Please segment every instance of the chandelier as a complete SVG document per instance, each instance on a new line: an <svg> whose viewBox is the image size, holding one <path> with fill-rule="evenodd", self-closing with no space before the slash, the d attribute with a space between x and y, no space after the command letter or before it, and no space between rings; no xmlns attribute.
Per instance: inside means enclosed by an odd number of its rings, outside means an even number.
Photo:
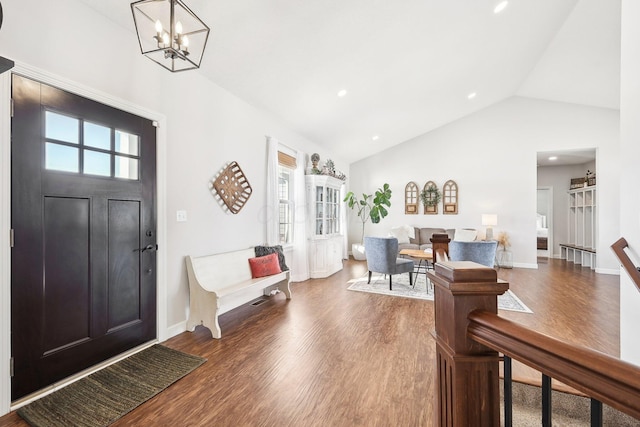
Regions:
<svg viewBox="0 0 640 427"><path fill-rule="evenodd" d="M173 72L182 71L199 68L210 31L209 27L201 20L186 6L182 0L140 0L131 4L132 13L142 53L165 68Z"/></svg>

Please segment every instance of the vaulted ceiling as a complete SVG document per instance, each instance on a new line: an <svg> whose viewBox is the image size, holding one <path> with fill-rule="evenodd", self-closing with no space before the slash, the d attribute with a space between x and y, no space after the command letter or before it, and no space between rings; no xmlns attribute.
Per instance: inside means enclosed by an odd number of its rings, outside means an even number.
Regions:
<svg viewBox="0 0 640 427"><path fill-rule="evenodd" d="M406 0L395 2L384 0L247 0L243 1L185 0L189 7L211 27L212 31L200 71L209 79L247 102L276 116L302 135L326 148L327 154L350 161L355 161L422 134L515 95L617 109L619 105L620 59L620 0L511 0L501 13L493 13L500 0ZM80 0L134 33L129 0ZM339 97L338 92L344 89L347 95Z"/></svg>

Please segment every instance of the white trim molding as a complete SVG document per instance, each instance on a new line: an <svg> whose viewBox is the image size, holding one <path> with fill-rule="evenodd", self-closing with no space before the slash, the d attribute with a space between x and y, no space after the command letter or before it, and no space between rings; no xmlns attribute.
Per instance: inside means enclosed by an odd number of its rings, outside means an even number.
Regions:
<svg viewBox="0 0 640 427"><path fill-rule="evenodd" d="M10 274L11 266L11 252L9 242L9 238L11 223L10 219L11 183L11 153L10 149L11 133L10 101L11 95L11 72L5 72L0 77L0 416L10 412L11 390L11 382L9 368L11 354L10 337L11 278Z"/></svg>
<svg viewBox="0 0 640 427"><path fill-rule="evenodd" d="M157 341L165 341L174 331L169 334L167 323L167 260L166 253L167 245L166 186L167 164L167 119L164 115L136 105L130 102L25 64L17 63L13 69L0 75L0 416L9 412L11 405L10 385L11 381L8 368L11 355L10 334L11 327L10 322L10 295L11 283L10 270L11 264L9 243L11 204L10 187L11 189L10 124L11 73L15 73L131 113L158 122L156 137L157 153L156 163L157 243L160 247L157 256Z"/></svg>
<svg viewBox="0 0 640 427"><path fill-rule="evenodd" d="M534 269L538 269L538 265L536 262L535 264L531 263L518 263L514 262L513 265L514 268L519 268Z"/></svg>
<svg viewBox="0 0 640 427"><path fill-rule="evenodd" d="M612 275L616 275L620 276L620 270L618 269L612 269L600 268L596 268L595 271L596 273L601 274Z"/></svg>

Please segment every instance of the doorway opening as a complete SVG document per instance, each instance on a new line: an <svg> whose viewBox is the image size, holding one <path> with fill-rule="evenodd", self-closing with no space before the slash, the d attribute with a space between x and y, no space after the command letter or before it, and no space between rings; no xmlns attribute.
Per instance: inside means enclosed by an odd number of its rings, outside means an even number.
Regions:
<svg viewBox="0 0 640 427"><path fill-rule="evenodd" d="M572 186L577 186L579 180L583 186L588 186L587 177L592 179L591 183L595 190L596 166L596 148L591 148L576 150L562 150L537 152L537 189L536 214L536 248L540 261L549 258L562 258L562 253L559 245L576 244L576 226L584 227L584 224L578 222L575 215L571 215L569 192ZM597 225L593 223L593 230L597 229Z"/></svg>
<svg viewBox="0 0 640 427"><path fill-rule="evenodd" d="M554 227L553 214L553 187L538 187L537 192L536 217L536 240L537 256L540 258L553 258L553 231Z"/></svg>

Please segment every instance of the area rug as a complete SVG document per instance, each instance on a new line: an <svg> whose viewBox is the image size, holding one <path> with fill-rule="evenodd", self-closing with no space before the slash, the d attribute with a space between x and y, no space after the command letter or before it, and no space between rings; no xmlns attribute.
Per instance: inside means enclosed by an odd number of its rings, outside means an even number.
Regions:
<svg viewBox="0 0 640 427"><path fill-rule="evenodd" d="M383 275L373 274L370 285L367 283L368 279L367 274L361 278L353 279L348 282L349 286L349 290L410 298L429 300L434 300L433 285L427 283L425 274L421 273L419 274L414 274L415 287L409 286L409 278L408 274L399 274L393 276L393 290L389 290L389 277ZM498 296L498 308L501 310L506 310L529 313L533 313L511 290L507 290L504 294Z"/></svg>
<svg viewBox="0 0 640 427"><path fill-rule="evenodd" d="M107 426L137 407L201 365L206 359L191 355L157 344L77 381L55 392L18 409L17 413L33 427L68 427L72 426L93 427Z"/></svg>

